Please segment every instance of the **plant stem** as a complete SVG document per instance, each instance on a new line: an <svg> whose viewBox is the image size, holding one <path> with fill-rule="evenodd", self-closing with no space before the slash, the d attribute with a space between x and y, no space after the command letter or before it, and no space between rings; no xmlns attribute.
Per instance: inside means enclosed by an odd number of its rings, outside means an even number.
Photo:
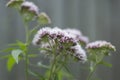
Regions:
<svg viewBox="0 0 120 80"><path fill-rule="evenodd" d="M52 79L52 75L54 75L54 72L55 70L54 69L56 62L57 57L56 59L57 55L54 55L54 57L52 65L50 71L50 75L48 79L51 80L52 80L51 77ZM53 71L53 70L54 70L54 71Z"/></svg>
<svg viewBox="0 0 120 80"><path fill-rule="evenodd" d="M94 73L96 69L98 64L95 64L92 71L89 73L87 80L91 80L92 76Z"/></svg>
<svg viewBox="0 0 120 80"><path fill-rule="evenodd" d="M28 80L28 53L29 41L29 31L28 26L25 22L25 27L26 37L26 41L25 45L26 43L25 56L25 80Z"/></svg>
<svg viewBox="0 0 120 80"><path fill-rule="evenodd" d="M25 68L26 80L28 80L28 56L26 52L25 57Z"/></svg>
<svg viewBox="0 0 120 80"><path fill-rule="evenodd" d="M66 63L67 59L67 55L65 55L63 62L59 67L57 70L57 72L61 70Z"/></svg>

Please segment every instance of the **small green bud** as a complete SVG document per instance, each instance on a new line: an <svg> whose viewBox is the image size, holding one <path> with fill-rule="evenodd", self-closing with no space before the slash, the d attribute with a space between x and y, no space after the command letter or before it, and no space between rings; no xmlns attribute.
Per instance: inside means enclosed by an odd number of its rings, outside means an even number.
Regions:
<svg viewBox="0 0 120 80"><path fill-rule="evenodd" d="M6 5L7 7L11 7L15 8L20 9L21 5L24 1L25 0L10 0Z"/></svg>
<svg viewBox="0 0 120 80"><path fill-rule="evenodd" d="M38 16L38 22L40 25L51 24L51 20L48 15L44 12L41 12Z"/></svg>

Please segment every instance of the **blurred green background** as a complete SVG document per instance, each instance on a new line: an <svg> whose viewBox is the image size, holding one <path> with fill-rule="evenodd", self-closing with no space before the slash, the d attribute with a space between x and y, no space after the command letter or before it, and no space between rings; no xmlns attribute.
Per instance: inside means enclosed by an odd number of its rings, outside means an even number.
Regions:
<svg viewBox="0 0 120 80"><path fill-rule="evenodd" d="M40 11L44 11L45 12L49 15L51 19L53 24L50 26L57 26L63 28L73 28L80 29L83 33L85 35L89 37L90 41L100 40L104 40L109 41L114 45L116 46L117 50L116 52L112 54L113 55L108 58L106 58L107 61L113 64L112 68L109 68L101 66L97 69L96 76L102 80L120 80L120 57L119 53L120 41L119 33L120 35L120 0L30 0L33 1L40 9ZM24 41L24 37L25 37L24 33L24 29L22 19L17 11L13 9L9 8L6 7L6 3L10 0L0 0L0 49L2 49L6 47L8 43L12 43L16 41L16 40L20 40ZM1 60L0 63L0 80L24 80L24 65L21 63L15 66L12 72L8 72L6 69L6 60ZM75 63L72 65L72 71L76 77L77 79L75 80L84 80L86 76L86 72L83 71L85 70L81 70L81 66L84 66L81 64ZM33 27L32 25L31 23L31 27Z"/></svg>

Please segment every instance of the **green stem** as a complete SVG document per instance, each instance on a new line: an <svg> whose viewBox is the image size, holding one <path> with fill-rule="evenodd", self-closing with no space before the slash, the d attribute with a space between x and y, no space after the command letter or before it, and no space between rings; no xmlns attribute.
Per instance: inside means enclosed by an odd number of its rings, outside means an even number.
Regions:
<svg viewBox="0 0 120 80"><path fill-rule="evenodd" d="M25 22L25 26L26 38L26 43L24 44L26 44L25 57L25 77L26 79L24 80L28 80L28 61L29 63L28 58L28 53L29 41L29 31L28 26Z"/></svg>
<svg viewBox="0 0 120 80"><path fill-rule="evenodd" d="M25 68L26 80L28 80L28 56L26 52L25 57Z"/></svg>
<svg viewBox="0 0 120 80"><path fill-rule="evenodd" d="M95 72L96 69L98 64L95 64L92 71L89 73L87 80L91 80L92 77Z"/></svg>
<svg viewBox="0 0 120 80"><path fill-rule="evenodd" d="M54 76L55 70L54 70L56 65L56 59L57 59L56 57L57 57L57 55L54 55L54 59L53 59L53 62L50 70L50 76L49 77L48 80L52 80L52 78ZM53 75L53 76L52 75Z"/></svg>
<svg viewBox="0 0 120 80"><path fill-rule="evenodd" d="M68 58L66 54L63 61L63 62L57 70L56 69L57 72L61 70L66 63ZM63 55L62 54L62 56L63 56Z"/></svg>

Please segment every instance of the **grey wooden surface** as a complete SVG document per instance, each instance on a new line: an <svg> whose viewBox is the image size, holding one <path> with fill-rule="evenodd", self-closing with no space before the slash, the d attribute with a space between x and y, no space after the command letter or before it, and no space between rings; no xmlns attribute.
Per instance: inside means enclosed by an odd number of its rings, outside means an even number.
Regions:
<svg viewBox="0 0 120 80"><path fill-rule="evenodd" d="M110 68L100 66L97 71L96 74L97 77L101 78L101 80L120 80L120 75L119 77L120 71L120 61L119 63L120 57L119 51L120 43L120 30L120 0L33 0L35 4L39 6L40 10L41 11L45 11L51 17L53 24L52 26L57 26L63 28L76 28L81 30L85 35L89 36L90 40L90 41L101 40L106 40L111 42L116 46L117 50L113 55L108 58L106 58L107 61L112 63L114 67ZM15 9L8 8L4 5L6 4L8 0L0 0L0 49L1 49L5 48L8 43L12 43L16 41L18 39L24 41L24 37L25 37L24 33L24 29L22 20L20 16L17 11L13 10ZM22 61L20 64L16 65L12 72L7 72L6 67L5 60L1 60L3 61L0 61L0 80L24 80L24 66L22 65ZM85 80L86 74L84 71L79 68L84 65L76 63L75 63L72 66L72 70L75 75L76 75L77 79L78 80Z"/></svg>

